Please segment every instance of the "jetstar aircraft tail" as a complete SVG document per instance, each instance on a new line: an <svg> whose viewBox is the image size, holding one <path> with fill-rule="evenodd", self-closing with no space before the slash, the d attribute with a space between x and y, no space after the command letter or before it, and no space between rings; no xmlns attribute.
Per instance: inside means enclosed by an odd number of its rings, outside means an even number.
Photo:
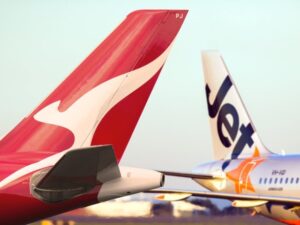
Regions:
<svg viewBox="0 0 300 225"><path fill-rule="evenodd" d="M243 158L255 155L266 155L271 153L263 144L260 139L245 107L234 83L220 54L215 51L206 51L202 53L203 67L206 85L205 89L206 91L207 103L213 142L214 154L215 159L230 159Z"/></svg>
<svg viewBox="0 0 300 225"><path fill-rule="evenodd" d="M258 213L287 224L300 224L299 217L296 213L300 202L300 198L296 191L299 179L298 174L299 155L287 156L279 156L275 155L266 149L260 140L238 93L237 89L232 80L220 54L216 52L209 51L202 54L206 86L207 101L213 138L214 150L216 160L211 162L198 165L192 172L166 171L159 171L165 175L191 179L209 191L181 189L180 190L169 187L147 191L147 193L153 193L158 194L155 199L167 201L174 201L183 200L192 196L225 199L232 200L232 207L243 208L252 208L254 213Z"/></svg>

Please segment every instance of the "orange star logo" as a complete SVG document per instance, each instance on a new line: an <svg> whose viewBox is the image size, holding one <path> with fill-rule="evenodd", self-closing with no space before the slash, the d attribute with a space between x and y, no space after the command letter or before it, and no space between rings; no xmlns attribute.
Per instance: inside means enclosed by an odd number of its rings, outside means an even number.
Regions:
<svg viewBox="0 0 300 225"><path fill-rule="evenodd" d="M251 171L266 159L260 157L260 153L257 147L256 146L253 156L246 159L239 164L237 168L233 170L226 173L227 178L232 181L235 185L235 189L236 193L241 193L244 189L252 192L256 192L251 182L250 175Z"/></svg>

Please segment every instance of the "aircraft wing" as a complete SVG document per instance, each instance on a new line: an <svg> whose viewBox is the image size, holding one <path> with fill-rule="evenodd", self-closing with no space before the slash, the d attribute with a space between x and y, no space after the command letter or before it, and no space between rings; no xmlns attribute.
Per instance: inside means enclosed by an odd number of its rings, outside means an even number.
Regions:
<svg viewBox="0 0 300 225"><path fill-rule="evenodd" d="M203 174L187 173L178 172L168 171L157 171L165 175L170 176L181 177L195 179L214 179L219 178L218 176L207 174Z"/></svg>
<svg viewBox="0 0 300 225"><path fill-rule="evenodd" d="M172 194L180 196L184 196L189 197L189 196L204 197L212 198L225 199L234 201L233 206L238 207L240 207L240 205L243 205L243 207L252 207L264 204L268 202L279 203L285 203L300 204L300 198L281 197L277 196L265 195L239 194L219 192L201 191L188 190L172 189L168 189L162 188L164 189L156 189L148 191L145 193L167 194ZM164 199L161 196L156 199L167 200L167 202L169 198ZM182 200L182 198L180 199L175 199L178 200Z"/></svg>
<svg viewBox="0 0 300 225"><path fill-rule="evenodd" d="M159 200L172 201L176 201L185 199L191 196L212 198L225 199L233 201L232 206L237 207L253 207L265 204L268 202L279 203L285 203L300 204L300 198L281 197L268 195L258 195L227 193L222 192L200 191L188 190L172 189L168 189L164 188L162 189L156 189L146 192L149 193L154 193L158 194L155 198ZM198 179L223 179L222 174L200 174L180 172L166 171L158 171L161 173L168 176L181 177L185 178Z"/></svg>

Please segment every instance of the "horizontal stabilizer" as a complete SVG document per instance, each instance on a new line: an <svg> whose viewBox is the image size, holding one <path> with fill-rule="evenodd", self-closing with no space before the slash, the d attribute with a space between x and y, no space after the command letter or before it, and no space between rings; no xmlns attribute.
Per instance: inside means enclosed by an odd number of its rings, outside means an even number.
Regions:
<svg viewBox="0 0 300 225"><path fill-rule="evenodd" d="M168 171L157 171L167 176L171 176L187 178L196 179L216 179L221 178L223 177L214 176L216 175L207 174L203 174L187 173L178 172Z"/></svg>
<svg viewBox="0 0 300 225"><path fill-rule="evenodd" d="M97 185L102 184L106 182L120 177L120 172L112 146L109 145L105 146L101 146L91 147L69 151L50 169L43 170L33 175L31 179L31 192L37 198L46 202L58 202L66 200L87 192Z"/></svg>

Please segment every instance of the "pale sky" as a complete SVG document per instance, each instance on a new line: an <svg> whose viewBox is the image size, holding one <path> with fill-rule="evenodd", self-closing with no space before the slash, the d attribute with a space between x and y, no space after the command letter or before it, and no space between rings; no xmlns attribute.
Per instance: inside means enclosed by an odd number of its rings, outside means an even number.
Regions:
<svg viewBox="0 0 300 225"><path fill-rule="evenodd" d="M46 1L30 0L28 1L0 1L0 136L4 135L41 102L131 11L144 8L190 9L189 13L172 49L168 59L128 146L122 162L123 165L156 169L183 171L189 171L198 164L213 160L211 140L206 105L200 51L208 49L217 49L221 52L260 135L264 142L272 151L279 152L283 149L288 153L300 153L300 139L298 135L300 124L300 87L300 50L300 1L281 1L193 0L186 1L178 0L154 0L66 1Z"/></svg>

